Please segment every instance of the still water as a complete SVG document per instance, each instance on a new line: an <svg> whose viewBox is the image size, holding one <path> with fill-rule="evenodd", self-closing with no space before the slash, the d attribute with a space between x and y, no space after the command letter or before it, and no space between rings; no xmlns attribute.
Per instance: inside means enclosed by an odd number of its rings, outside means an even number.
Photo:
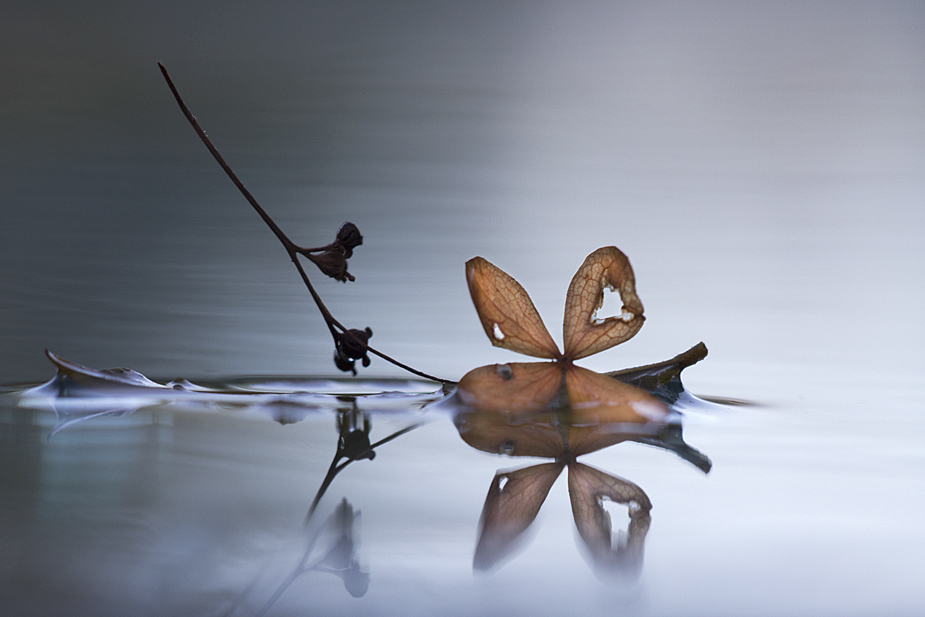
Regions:
<svg viewBox="0 0 925 617"><path fill-rule="evenodd" d="M791 5L635 3L463 3L425 7L312 2L259 8L223 3L154 8L143 3L78 5L49 1L4 7L0 26L0 386L0 612L4 615L212 615L365 614L914 615L925 611L925 464L922 361L925 252L925 13L916 3L812 2ZM489 345L470 301L463 263L480 254L522 282L556 340L568 282L586 254L615 244L629 256L648 321L635 339L580 363L600 373L665 360L703 340L710 354L682 376L692 398L675 411L684 442L711 461L709 472L659 445L628 440L586 454L559 475L514 551L486 570L475 568L483 508L498 473L550 463L485 452L468 445L438 383L417 381L376 357L355 379L336 372L328 332L280 245L221 172L187 125L156 68L161 60L211 138L273 218L299 245L323 246L348 219L365 235L349 264L356 281L345 285L309 272L331 312L349 328L372 328L372 344L405 363L454 382L475 367L523 359ZM130 367L162 385L179 378L235 392L42 399L21 394L56 375L44 349L91 368ZM626 506L606 505L625 569L603 575L575 522L568 482L581 475L638 496L634 519ZM340 423L362 429L368 419L370 443L400 434L339 472L305 522L337 450ZM645 521L637 488L652 505Z"/></svg>
<svg viewBox="0 0 925 617"><path fill-rule="evenodd" d="M671 614L914 614L921 605L920 566L923 453L915 444L921 421L907 418L912 408L887 395L878 421L851 426L868 406L840 402L838 416L829 409L708 403L684 393L675 403L674 432L637 436L579 457L579 463L623 493L600 503L613 525L603 551L579 537L571 482L580 465L571 465L534 503L538 517L508 548L503 525L494 551L485 549L483 526L492 492L524 473L528 493L551 461L487 453L470 446L473 420L428 382L254 377L169 388L93 384L61 387L59 377L44 386L7 393L3 398L3 598L8 614L262 615L267 614L548 614L551 606L583 613Z"/></svg>

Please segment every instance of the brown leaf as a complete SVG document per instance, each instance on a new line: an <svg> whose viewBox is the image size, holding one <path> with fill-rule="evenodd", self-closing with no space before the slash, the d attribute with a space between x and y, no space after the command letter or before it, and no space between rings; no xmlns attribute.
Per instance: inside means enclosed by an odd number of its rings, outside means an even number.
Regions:
<svg viewBox="0 0 925 617"><path fill-rule="evenodd" d="M527 293L519 283L507 274L483 258L475 257L466 263L467 281L472 299L486 334L493 345L534 357L553 359L561 355Z"/></svg>
<svg viewBox="0 0 925 617"><path fill-rule="evenodd" d="M635 387L575 365L568 365L564 372L564 392L560 390L563 383L563 369L559 363L534 362L482 366L467 373L457 385L457 402L471 409L471 413L460 413L457 418L457 427L462 438L471 446L487 452L519 456L534 456L555 458L579 456L630 439L651 435L663 427L669 415L669 409L656 398Z"/></svg>
<svg viewBox="0 0 925 617"><path fill-rule="evenodd" d="M574 519L580 536L587 547L593 564L598 571L622 574L637 574L641 571L645 537L649 527L651 503L648 497L640 487L628 481L579 463L574 463L569 466L568 484ZM603 507L603 500L628 505L630 521L625 538L614 539L611 516Z"/></svg>
<svg viewBox="0 0 925 617"><path fill-rule="evenodd" d="M633 271L627 258L618 248L612 246L598 249L588 256L573 278L568 289L565 308L564 327L565 356L571 360L587 357L621 343L633 337L644 323L643 306L636 294ZM601 321L596 318L596 313L603 303L604 288L619 292L622 303L622 313L618 316L609 317Z"/></svg>
<svg viewBox="0 0 925 617"><path fill-rule="evenodd" d="M546 463L508 472L498 472L491 484L482 513L479 537L475 553L473 565L475 569L482 570L487 569L495 565L512 551L515 545L515 541L534 520L551 487L559 475L564 465L560 463Z"/></svg>

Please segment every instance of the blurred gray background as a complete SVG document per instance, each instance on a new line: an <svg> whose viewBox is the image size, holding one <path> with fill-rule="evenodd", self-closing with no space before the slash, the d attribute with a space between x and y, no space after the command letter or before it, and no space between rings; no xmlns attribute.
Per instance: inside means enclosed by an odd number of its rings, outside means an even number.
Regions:
<svg viewBox="0 0 925 617"><path fill-rule="evenodd" d="M301 245L323 245L346 219L357 224L367 239L349 264L358 281L343 285L310 272L333 313L350 327L373 327L373 344L410 364L451 379L480 364L516 359L485 341L466 289L462 263L480 254L523 282L558 341L565 288L587 252L614 243L630 256L649 321L636 339L585 364L607 370L664 359L704 339L712 357L693 377L703 391L772 399L773 388L802 374L809 389L822 371L830 380L853 379L871 370L920 383L925 213L925 4L918 2L507 2L11 2L0 12L0 382L40 381L52 376L43 348L93 367L129 366L154 377L334 373L329 335L280 245L212 160L179 112L154 63L161 60L218 148L281 227ZM376 359L366 375L402 375Z"/></svg>

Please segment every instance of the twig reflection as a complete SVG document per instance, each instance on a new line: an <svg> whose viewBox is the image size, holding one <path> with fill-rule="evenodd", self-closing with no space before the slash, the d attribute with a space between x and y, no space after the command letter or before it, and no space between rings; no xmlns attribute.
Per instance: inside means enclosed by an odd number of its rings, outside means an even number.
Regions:
<svg viewBox="0 0 925 617"><path fill-rule="evenodd" d="M358 549L357 531L360 513L344 497L334 510L307 540L306 548L300 560L255 615L263 617L295 581L301 576L309 572L326 572L341 578L348 593L354 597L362 597L368 590L370 578L369 572L361 569L357 555ZM359 408L355 397L342 397L342 401L349 404L338 409L336 423L338 434L337 446L333 459L305 517L304 526L307 529L323 496L339 473L351 463L360 460L373 460L376 454L375 449L419 427L422 423L416 423L399 430L371 444L370 436L372 425L370 415ZM324 555L315 555L319 540L324 537L334 538Z"/></svg>
<svg viewBox="0 0 925 617"><path fill-rule="evenodd" d="M371 420L368 414L357 407L356 398L345 398L351 405L339 409L337 419L338 439L336 452L327 472L312 502L305 519L306 524L313 515L320 500L338 474L352 462L365 459L372 460L375 456L375 449L384 444L420 426L420 422L401 429L374 443L370 443Z"/></svg>
<svg viewBox="0 0 925 617"><path fill-rule="evenodd" d="M263 617L298 577L310 571L328 572L342 579L347 590L352 597L362 597L368 590L370 577L368 572L363 571L356 556L357 544L355 537L355 530L360 515L347 500L343 499L334 511L310 538L302 558L293 570L281 583L256 614L256 617ZM322 557L311 559L320 538L328 534L335 538L332 546Z"/></svg>

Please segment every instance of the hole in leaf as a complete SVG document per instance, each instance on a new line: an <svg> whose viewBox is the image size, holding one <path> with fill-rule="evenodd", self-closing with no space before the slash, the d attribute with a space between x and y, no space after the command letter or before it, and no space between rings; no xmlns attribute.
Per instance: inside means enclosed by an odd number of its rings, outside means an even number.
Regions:
<svg viewBox="0 0 925 617"><path fill-rule="evenodd" d="M624 546L627 540L627 535L626 530L629 526L630 522L630 510L634 505L638 510L639 504L631 500L629 508L625 505L617 503L606 497L599 497L599 503L609 518L612 546Z"/></svg>
<svg viewBox="0 0 925 617"><path fill-rule="evenodd" d="M591 323L596 325L602 323L607 317L619 317L627 321L633 318L630 313L623 314L623 302L619 292L610 290L606 285L603 290L603 298L601 306L591 315Z"/></svg>

